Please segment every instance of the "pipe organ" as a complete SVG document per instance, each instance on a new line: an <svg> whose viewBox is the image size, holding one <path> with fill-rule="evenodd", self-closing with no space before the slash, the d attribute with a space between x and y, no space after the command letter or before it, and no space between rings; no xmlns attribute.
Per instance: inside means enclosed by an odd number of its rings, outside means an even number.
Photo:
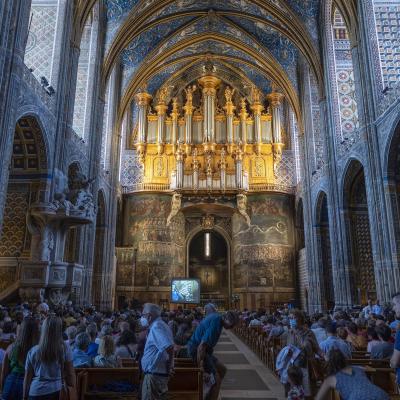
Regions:
<svg viewBox="0 0 400 400"><path fill-rule="evenodd" d="M180 94L181 102L175 97L169 98L169 89L163 86L153 98L144 88L135 95L138 108L138 121L134 143L144 169L144 181L141 188L151 190L222 191L243 191L276 183L275 170L281 159L284 146L281 131L280 111L283 95L275 90L266 96L267 106L264 97L258 88L252 86L249 97L238 93L216 76L209 73L183 89Z"/></svg>

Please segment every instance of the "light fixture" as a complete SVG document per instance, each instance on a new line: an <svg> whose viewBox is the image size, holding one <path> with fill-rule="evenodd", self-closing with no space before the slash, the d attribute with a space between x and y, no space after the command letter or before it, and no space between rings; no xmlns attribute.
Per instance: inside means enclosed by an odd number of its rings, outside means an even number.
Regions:
<svg viewBox="0 0 400 400"><path fill-rule="evenodd" d="M204 236L204 252L205 258L210 258L211 254L211 239L210 232L206 232Z"/></svg>

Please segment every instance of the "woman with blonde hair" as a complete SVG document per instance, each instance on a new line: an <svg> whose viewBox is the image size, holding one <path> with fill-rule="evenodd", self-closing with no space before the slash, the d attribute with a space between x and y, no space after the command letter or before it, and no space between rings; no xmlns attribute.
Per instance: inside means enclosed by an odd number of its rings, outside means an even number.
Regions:
<svg viewBox="0 0 400 400"><path fill-rule="evenodd" d="M2 400L21 400L23 397L23 385L25 370L25 364L28 352L32 347L38 343L39 337L39 321L36 319L31 317L27 317L22 321L16 341L8 347L6 351L1 374Z"/></svg>
<svg viewBox="0 0 400 400"><path fill-rule="evenodd" d="M42 326L39 344L33 347L29 352L26 359L24 385L24 400L58 400L63 384L71 387L75 387L75 376L72 364L72 354L70 348L63 342L62 327L62 321L59 317L53 316L49 316L44 321Z"/></svg>
<svg viewBox="0 0 400 400"><path fill-rule="evenodd" d="M122 367L121 361L119 357L115 355L115 343L113 339L109 334L101 338L99 346L98 353L94 360L94 367L111 368L115 368Z"/></svg>

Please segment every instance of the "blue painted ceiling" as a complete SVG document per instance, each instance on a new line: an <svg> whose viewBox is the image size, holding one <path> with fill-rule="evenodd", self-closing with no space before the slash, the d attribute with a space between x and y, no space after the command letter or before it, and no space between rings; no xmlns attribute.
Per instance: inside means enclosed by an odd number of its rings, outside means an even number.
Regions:
<svg viewBox="0 0 400 400"><path fill-rule="evenodd" d="M138 35L121 51L121 61L123 68L123 90L126 89L144 62L149 63L173 47L207 33L222 35L241 43L244 49L242 50L232 45L225 44L215 39L206 40L193 44L189 44L160 62L165 65L165 69L158 72L148 83L149 90L154 92L175 72L184 67L185 61L177 62L173 65L167 65L183 57L210 54L214 57L221 56L232 57L231 65L239 69L253 82L265 92L270 91L270 79L259 71L259 64L245 49L250 48L262 56L269 54L280 64L294 88L298 89L297 74L297 62L300 52L293 42L284 34L285 28L277 18L250 0L177 0L149 16L147 23L168 16L175 17L165 22L161 22ZM106 52L110 49L117 34L125 22L157 4L157 0L105 0L107 15ZM298 16L315 47L318 42L318 20L320 0L264 0L264 3L284 12L289 21ZM203 17L198 14L180 16L175 14L183 12L203 12ZM240 12L242 16L224 15L235 12Z"/></svg>

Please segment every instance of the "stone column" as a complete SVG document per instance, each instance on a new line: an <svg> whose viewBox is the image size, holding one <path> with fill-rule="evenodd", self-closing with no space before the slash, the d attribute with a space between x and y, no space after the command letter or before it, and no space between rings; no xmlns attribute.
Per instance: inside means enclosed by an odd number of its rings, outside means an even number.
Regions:
<svg viewBox="0 0 400 400"><path fill-rule="evenodd" d="M284 97L284 95L278 92L273 92L266 96L271 106L272 121L273 137L273 143L282 143L281 132L281 128L280 109L281 103Z"/></svg>
<svg viewBox="0 0 400 400"><path fill-rule="evenodd" d="M208 75L199 79L199 83L203 89L204 118L204 143L208 143L215 144L215 113L216 91L220 84L222 80L213 76Z"/></svg>
<svg viewBox="0 0 400 400"><path fill-rule="evenodd" d="M20 89L18 76L22 76L24 65L24 55L29 22L31 0L16 0L14 1L6 1L0 2L0 16L1 20L0 31L0 129L1 133L0 138L0 186L3 190L0 190L0 236L2 230L4 206L6 201L8 180L9 176L9 166L12 154L12 150L15 128L17 105Z"/></svg>
<svg viewBox="0 0 400 400"><path fill-rule="evenodd" d="M243 97L241 100L240 120L241 132L241 140L244 145L248 144L247 143L247 119L248 115L246 105L246 99Z"/></svg>
<svg viewBox="0 0 400 400"><path fill-rule="evenodd" d="M235 108L236 108L232 101L232 97L234 93L234 90L230 89L230 87L226 87L225 91L225 95L226 103L224 107L224 108L226 112L226 124L227 134L228 152L231 154L233 150L234 139L234 135L233 122Z"/></svg>

